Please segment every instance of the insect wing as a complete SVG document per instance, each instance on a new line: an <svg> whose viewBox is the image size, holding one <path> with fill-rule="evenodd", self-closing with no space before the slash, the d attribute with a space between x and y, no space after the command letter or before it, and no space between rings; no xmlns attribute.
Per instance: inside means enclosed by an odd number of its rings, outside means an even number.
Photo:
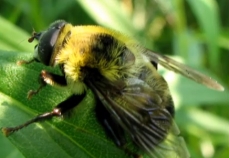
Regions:
<svg viewBox="0 0 229 158"><path fill-rule="evenodd" d="M214 80L207 76L187 66L172 59L166 56L156 53L153 52L149 50L145 49L143 52L144 55L147 56L150 60L151 61L155 62L172 71L182 74L182 75L191 79L208 87L216 90L223 91L224 89L225 88Z"/></svg>
<svg viewBox="0 0 229 158"><path fill-rule="evenodd" d="M173 119L168 110L164 108L159 105L161 101L160 97L153 91L151 87L147 85L144 81L136 78L130 78L123 81L116 81L118 82L123 82L116 85L122 85L123 88L118 88L111 85L102 85L106 82L89 82L90 86L102 103L112 116L114 120L120 124L125 131L129 133L135 143L141 148L148 153L149 156L153 158L188 158L189 156L185 143L182 137L179 136L179 131Z"/></svg>

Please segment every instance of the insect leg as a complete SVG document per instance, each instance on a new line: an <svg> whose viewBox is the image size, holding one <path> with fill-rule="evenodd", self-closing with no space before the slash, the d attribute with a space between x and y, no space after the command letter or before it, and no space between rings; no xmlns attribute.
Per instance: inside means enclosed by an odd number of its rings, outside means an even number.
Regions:
<svg viewBox="0 0 229 158"><path fill-rule="evenodd" d="M103 126L107 134L115 143L118 147L120 147L125 150L126 154L134 158L141 158L141 156L136 153L133 152L126 147L126 144L125 133L123 129L119 124L115 122L111 115L104 106L98 98L97 102L96 109L95 107L96 116L98 120Z"/></svg>
<svg viewBox="0 0 229 158"><path fill-rule="evenodd" d="M39 88L36 90L30 90L28 93L27 98L29 98L29 99L34 95L35 95L43 88L48 84L52 86L58 85L59 86L65 86L67 85L66 80L64 76L62 76L48 72L44 70L42 70L39 76L38 81L40 84Z"/></svg>
<svg viewBox="0 0 229 158"><path fill-rule="evenodd" d="M37 60L34 58L31 59L27 61L25 60L21 60L17 61L17 65L21 66L21 65L25 64L29 64L35 62Z"/></svg>
<svg viewBox="0 0 229 158"><path fill-rule="evenodd" d="M96 110L96 116L98 120L103 126L109 137L113 139L117 146L121 147L125 145L126 143L124 131L119 124L116 123L113 119L111 115L106 109L99 99L98 98L95 112Z"/></svg>
<svg viewBox="0 0 229 158"><path fill-rule="evenodd" d="M81 94L83 95L73 95L71 96L67 99L56 106L52 111L48 112L38 115L32 119L22 124L15 127L5 127L1 128L1 129L5 136L9 136L10 134L23 128L33 123L42 121L50 119L55 116L61 116L68 111L76 106L82 101L85 96L85 93Z"/></svg>

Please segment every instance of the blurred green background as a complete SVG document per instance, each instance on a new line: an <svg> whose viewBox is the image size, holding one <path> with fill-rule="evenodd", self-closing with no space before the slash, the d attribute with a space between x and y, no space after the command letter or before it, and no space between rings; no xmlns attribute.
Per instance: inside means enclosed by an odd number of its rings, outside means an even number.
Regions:
<svg viewBox="0 0 229 158"><path fill-rule="evenodd" d="M114 29L129 35L137 40L144 46L153 50L170 56L214 78L224 86L226 90L223 92L218 92L197 84L185 78L163 69L160 70L168 82L173 96L176 108L176 121L187 144L189 150L193 158L227 158L229 154L229 94L228 90L229 82L229 14L228 10L229 0L122 0L56 0L1 0L0 11L0 60L1 64L0 85L0 126L6 126L8 122L4 121L11 117L16 117L16 112L7 115L4 110L7 101L19 104L23 107L31 102L26 101L25 97L30 85L26 85L25 91L20 92L20 97L10 90L11 85L16 84L13 90L17 91L17 85L21 87L20 83L23 83L23 79L18 75L13 83L9 83L3 74L8 75L16 75L18 70L22 74L24 68L17 68L11 64L19 58L32 56L33 48L35 44L29 44L27 41L33 29L38 31L44 29L52 22L59 19L64 19L72 24L79 25L95 24ZM38 157L38 153L43 151L36 148L29 150L27 154L22 138L19 143L16 136L6 138L0 133L0 157L10 158L21 157ZM34 114L50 109L50 107L39 111L39 106L30 111ZM9 69L9 73L5 73L7 68L15 68L15 73ZM49 105L52 106L54 101L49 100ZM36 65L28 67L36 70ZM66 151L65 151L69 157L74 157ZM32 77L36 83L36 76ZM11 125L16 125L12 120ZM61 100L55 99L56 103ZM37 155L30 155L37 152ZM49 147L48 142L45 146ZM17 117L20 119L20 113ZM23 137L25 141L28 138ZM35 129L32 133L36 133Z"/></svg>

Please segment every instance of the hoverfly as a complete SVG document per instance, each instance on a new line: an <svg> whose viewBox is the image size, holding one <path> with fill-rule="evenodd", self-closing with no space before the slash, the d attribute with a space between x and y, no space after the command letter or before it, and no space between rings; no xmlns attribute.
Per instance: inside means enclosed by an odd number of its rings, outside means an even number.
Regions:
<svg viewBox="0 0 229 158"><path fill-rule="evenodd" d="M37 33L35 31L29 41L30 42L37 38L38 43L35 47L34 52L34 57L29 61L20 61L19 64L28 64L34 62L39 62L47 66L59 67L63 75L59 75L43 70L39 75L40 86L37 90L29 92L28 96L29 98L36 94L46 85L57 86L61 86L68 89L72 95L58 105L51 111L39 115L25 123L15 127L1 128L5 135L8 135L27 126L32 123L49 119L55 116L61 116L72 110L82 101L85 96L87 89L91 89L94 94L97 101L96 109L100 112L99 119L106 130L112 133L112 138L117 146L123 147L126 143L125 134L129 135L137 147L148 154L151 158L158 158L173 157L186 158L190 156L187 150L183 138L179 136L179 130L173 120L174 114L174 104L167 84L163 77L157 71L157 63L168 69L178 73L208 87L221 91L223 87L212 79L168 57L156 53L139 45L137 42L119 32L98 26L74 26L62 20L60 20L51 24L47 30Z"/></svg>

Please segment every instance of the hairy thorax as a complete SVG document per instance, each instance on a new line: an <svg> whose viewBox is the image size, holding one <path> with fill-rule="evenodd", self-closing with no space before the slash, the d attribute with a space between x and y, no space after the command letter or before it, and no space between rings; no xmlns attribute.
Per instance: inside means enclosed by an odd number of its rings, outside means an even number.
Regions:
<svg viewBox="0 0 229 158"><path fill-rule="evenodd" d="M112 81L114 81L129 75L135 71L136 73L136 58L132 52L127 48L125 44L106 33L91 33L86 28L84 31L77 27L68 32L63 31L64 37L60 38L55 47L54 53L57 56L53 60L53 65L62 65L64 74L66 78L67 82L71 89L76 93L82 93L86 87L83 82L86 76L88 75L86 69L94 70L93 69L106 79ZM91 30L90 26L88 29Z"/></svg>

